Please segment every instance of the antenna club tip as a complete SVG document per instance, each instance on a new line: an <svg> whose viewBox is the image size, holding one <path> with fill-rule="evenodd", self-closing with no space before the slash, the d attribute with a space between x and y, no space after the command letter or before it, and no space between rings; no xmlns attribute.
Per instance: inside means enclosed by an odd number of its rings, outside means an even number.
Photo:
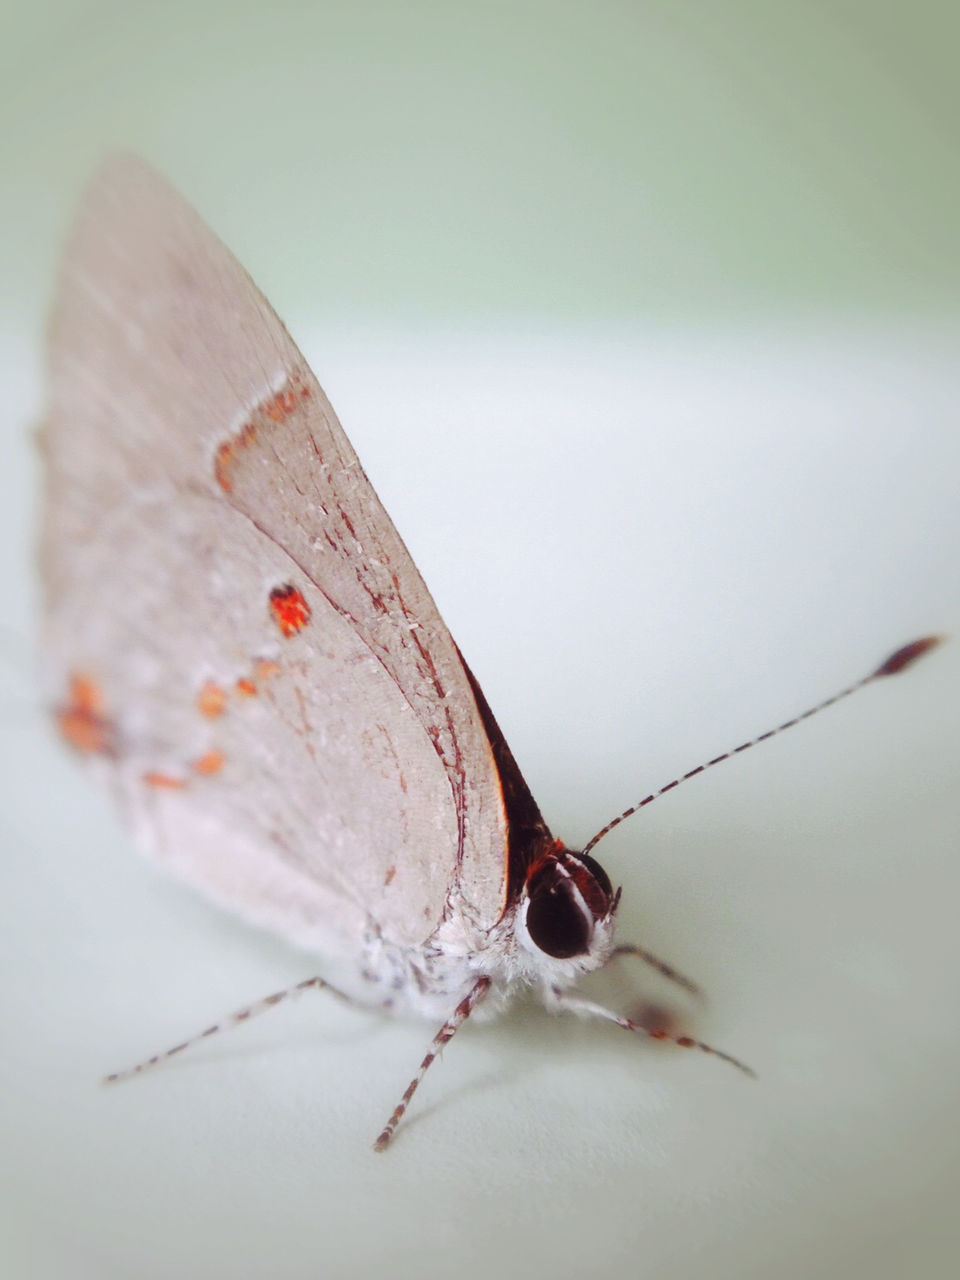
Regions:
<svg viewBox="0 0 960 1280"><path fill-rule="evenodd" d="M888 676L899 673L907 668L925 654L943 642L946 637L942 636L929 636L912 642L901 647L888 657L873 673L874 677Z"/></svg>

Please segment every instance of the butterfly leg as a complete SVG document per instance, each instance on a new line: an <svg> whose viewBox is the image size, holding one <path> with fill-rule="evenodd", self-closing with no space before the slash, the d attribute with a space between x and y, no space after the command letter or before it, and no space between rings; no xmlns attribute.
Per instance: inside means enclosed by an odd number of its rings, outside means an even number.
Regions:
<svg viewBox="0 0 960 1280"><path fill-rule="evenodd" d="M349 996L333 987L320 977L316 976L300 982L291 987L273 993L241 1009L237 1010L219 1022L213 1024L200 1033L130 1068L107 1075L103 1083L113 1083L130 1078L172 1057L220 1032L241 1024L289 999L297 996L310 989L326 990L348 1003L354 1003Z"/></svg>
<svg viewBox="0 0 960 1280"><path fill-rule="evenodd" d="M703 1042L687 1036L674 1035L664 1029L648 1027L639 1022L620 1015L593 1001L569 993L557 988L552 988L548 998L548 1008L554 1012L569 1012L582 1017L594 1017L611 1022L624 1029L654 1040L670 1042L685 1048L695 1048L729 1063L745 1074L755 1078L755 1073L750 1067L731 1055Z"/></svg>
<svg viewBox="0 0 960 1280"><path fill-rule="evenodd" d="M640 959L665 977L699 998L703 996L702 990L697 984L644 948L634 944L617 945L611 954L611 958L619 956L629 955Z"/></svg>
<svg viewBox="0 0 960 1280"><path fill-rule="evenodd" d="M457 1006L453 1014L444 1024L433 1039L431 1046L421 1062L416 1074L408 1086L374 1145L375 1151L384 1151L391 1141L397 1127L426 1072L434 1060L468 1017L490 987L492 981L486 977L481 977Z"/></svg>

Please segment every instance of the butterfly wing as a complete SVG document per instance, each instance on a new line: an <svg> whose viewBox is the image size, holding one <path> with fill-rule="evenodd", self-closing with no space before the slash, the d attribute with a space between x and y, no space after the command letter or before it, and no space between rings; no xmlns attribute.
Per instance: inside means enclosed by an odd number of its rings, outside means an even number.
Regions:
<svg viewBox="0 0 960 1280"><path fill-rule="evenodd" d="M62 733L111 779L148 853L227 905L305 945L350 947L371 931L396 944L421 945L445 918L460 923L470 946L497 921L505 905L507 826L497 766L466 670L438 611L311 371L271 308L233 257L175 192L143 162L121 157L105 166L89 188L66 254L51 334L51 402L42 435L46 466L46 505L42 536L46 677Z"/></svg>

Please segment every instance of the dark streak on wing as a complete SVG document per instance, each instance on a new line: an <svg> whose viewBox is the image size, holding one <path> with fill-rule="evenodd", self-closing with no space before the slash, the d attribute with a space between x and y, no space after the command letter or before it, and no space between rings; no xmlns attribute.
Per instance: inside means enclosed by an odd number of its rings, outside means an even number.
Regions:
<svg viewBox="0 0 960 1280"><path fill-rule="evenodd" d="M508 866L507 899L508 903L516 898L525 880L527 868L554 840L547 826L478 683L458 647L457 651L468 679L490 742L500 779L508 828Z"/></svg>
<svg viewBox="0 0 960 1280"><path fill-rule="evenodd" d="M435 735L428 733L429 738L447 773L453 794L457 820L458 844L456 862L458 875L463 863L465 836L465 804L466 774L463 761L463 754L457 736L446 693L442 685L432 656L420 637L416 619L403 598L398 576L395 572L390 577L404 618L410 623L410 634L413 638L431 683L444 710L444 715L454 754L454 761L448 761L444 749ZM364 582L363 587L374 598ZM471 679L471 686L476 690Z"/></svg>

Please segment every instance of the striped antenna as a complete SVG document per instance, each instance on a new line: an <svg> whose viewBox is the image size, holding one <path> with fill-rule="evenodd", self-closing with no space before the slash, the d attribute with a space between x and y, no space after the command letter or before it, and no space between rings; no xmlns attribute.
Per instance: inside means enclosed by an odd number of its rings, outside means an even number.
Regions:
<svg viewBox="0 0 960 1280"><path fill-rule="evenodd" d="M899 673L941 642L942 637L934 636L917 640L901 647L892 654L878 667L860 680L788 721L702 764L664 785L618 815L597 832L583 848L582 853L589 854L603 837L636 812L689 779L726 760L801 723L879 678Z"/></svg>

